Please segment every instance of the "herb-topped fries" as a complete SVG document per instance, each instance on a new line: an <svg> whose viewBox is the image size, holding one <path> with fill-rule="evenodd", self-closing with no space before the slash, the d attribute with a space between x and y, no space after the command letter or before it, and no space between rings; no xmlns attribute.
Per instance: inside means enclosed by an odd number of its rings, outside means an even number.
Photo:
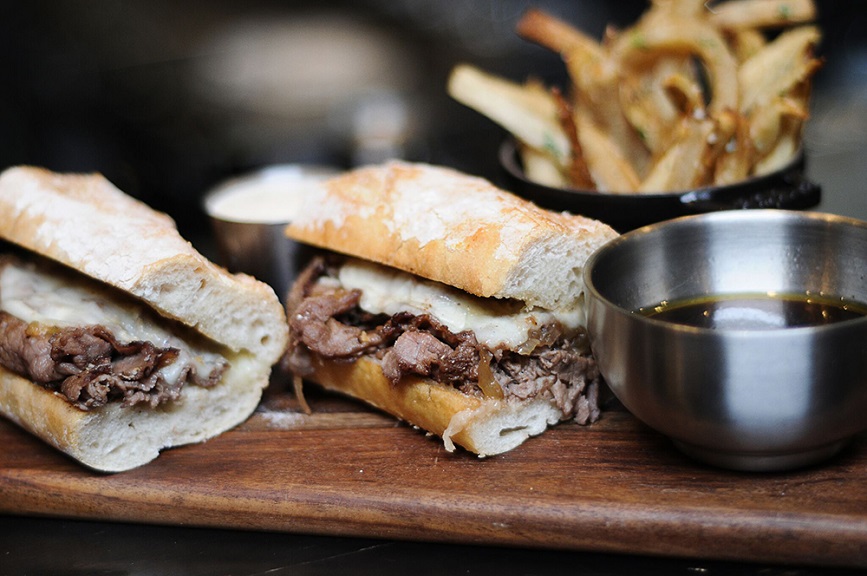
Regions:
<svg viewBox="0 0 867 576"><path fill-rule="evenodd" d="M609 27L599 42L569 24L535 8L526 12L516 26L519 36L561 54L572 86L565 92L532 79L519 83L492 75L465 63L455 67L447 83L450 96L490 118L511 132L517 140L527 177L544 185L612 193L652 193L682 191L701 186L724 185L777 170L793 159L801 146L802 128L808 116L811 79L822 63L813 53L821 35L817 27L805 24L816 18L812 0L732 0L708 4L699 0L655 0L638 21L622 31Z"/></svg>

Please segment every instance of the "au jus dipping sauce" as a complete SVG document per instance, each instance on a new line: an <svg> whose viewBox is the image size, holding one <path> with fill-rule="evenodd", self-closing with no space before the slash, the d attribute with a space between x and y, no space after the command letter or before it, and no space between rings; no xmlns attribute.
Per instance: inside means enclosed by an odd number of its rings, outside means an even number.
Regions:
<svg viewBox="0 0 867 576"><path fill-rule="evenodd" d="M638 309L638 313L658 320L700 328L722 330L766 330L826 325L867 316L867 304L823 295L801 294L774 294L717 295L662 302L655 305Z"/></svg>

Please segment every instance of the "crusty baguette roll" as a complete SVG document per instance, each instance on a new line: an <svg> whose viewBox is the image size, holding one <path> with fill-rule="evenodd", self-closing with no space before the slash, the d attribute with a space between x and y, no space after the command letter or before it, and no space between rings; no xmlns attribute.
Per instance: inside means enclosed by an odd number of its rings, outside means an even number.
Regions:
<svg viewBox="0 0 867 576"><path fill-rule="evenodd" d="M256 408L273 366L285 349L287 337L286 317L272 288L245 275L232 275L210 262L181 237L171 218L122 193L101 175L57 174L34 167L14 167L0 174L0 238L72 269L150 309L177 326L179 335L191 332L227 359L229 367L213 387L185 386L178 400L153 407L112 402L89 410L79 409L60 395L0 366L0 413L91 468L103 471L121 471L141 465L156 457L160 449L204 440L239 424Z"/></svg>
<svg viewBox="0 0 867 576"><path fill-rule="evenodd" d="M394 161L386 164L358 169L327 181L307 194L297 217L287 228L287 235L297 240L398 268L466 291L481 297L510 298L551 309L573 305L583 293L581 274L584 261L599 244L615 236L616 232L606 224L580 216L548 211L496 187L486 180L443 167Z"/></svg>
<svg viewBox="0 0 867 576"><path fill-rule="evenodd" d="M480 398L465 394L450 386L425 378L406 376L396 387L383 376L380 364L368 358L362 358L354 362L329 362L317 356L311 379L327 389L359 399L402 420L440 437L447 451L454 451L456 445L481 456L501 454L518 446L530 437L538 435L561 420L561 412L549 399L540 397L522 401Z"/></svg>
<svg viewBox="0 0 867 576"><path fill-rule="evenodd" d="M291 339L285 365L295 373L326 388L353 396L442 438L449 451L457 445L482 456L503 453L565 418L587 423L597 418L598 376L583 334L583 264L594 250L617 234L604 223L579 216L546 211L483 180L448 168L394 161L380 165L361 168L327 181L307 195L296 219L285 230L289 237L324 249L406 272L413 277L371 270L361 274L369 290L379 283L374 300L429 294L429 302L462 299L453 290L473 295L450 308L468 310L503 310L502 322L524 325L525 338L511 345L481 343L485 338L477 331L479 373L490 358L519 361L536 353L533 348L581 346L582 360L573 355L567 368L583 373L568 385L554 375L544 390L520 391L504 376L495 377L504 394L490 393L490 383L470 392L472 382L436 381L427 374L403 374L398 382L389 377L388 356L397 346L392 343L341 357L320 352L314 339L318 333L332 340L339 339L342 312L307 330L306 326L329 305L307 305L335 286L338 295L360 288L348 282L345 268L319 285L302 276L287 300ZM535 336L530 326L546 327L553 319L565 339L528 345ZM358 342L379 340L374 330L357 335ZM359 305L364 312L381 315L385 310L364 309L364 294ZM412 332L418 327L411 322L397 330ZM436 335L454 347L454 337ZM418 314L427 304L409 306Z"/></svg>

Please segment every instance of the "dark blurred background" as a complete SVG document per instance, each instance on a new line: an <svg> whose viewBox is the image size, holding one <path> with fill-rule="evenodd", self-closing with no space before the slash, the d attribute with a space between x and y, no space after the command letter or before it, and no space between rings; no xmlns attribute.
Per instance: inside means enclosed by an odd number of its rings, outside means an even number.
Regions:
<svg viewBox="0 0 867 576"><path fill-rule="evenodd" d="M520 81L532 74L554 82L566 79L559 57L516 37L514 23L528 6L541 7L599 38L606 24L629 25L646 7L646 1L567 0L472 0L449 2L426 0L299 1L155 0L82 0L75 2L33 0L4 4L0 16L0 167L27 162L60 171L100 171L122 189L173 215L188 238L207 238L208 231L200 200L209 187L229 176L274 163L320 163L346 167L391 156L449 165L496 180L500 179L495 150L504 133L484 117L452 101L445 92L445 77L456 63L466 61ZM867 135L867 1L819 0L818 5L825 36L820 51L827 63L817 76L806 144L809 156L808 175L824 186L823 210L867 218L867 164L864 153Z"/></svg>

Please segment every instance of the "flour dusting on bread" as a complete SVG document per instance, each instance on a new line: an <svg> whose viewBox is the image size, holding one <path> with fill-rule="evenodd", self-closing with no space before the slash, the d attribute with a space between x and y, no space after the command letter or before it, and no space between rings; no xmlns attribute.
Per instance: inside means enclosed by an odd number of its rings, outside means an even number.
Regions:
<svg viewBox="0 0 867 576"><path fill-rule="evenodd" d="M286 234L297 240L381 263L454 286L481 297L516 298L548 308L573 306L579 301L583 287L580 278L588 253L603 240L616 237L616 232L601 222L570 214L550 212L498 188L486 180L447 168L418 163L392 161L384 164L357 169L327 181L308 196L298 218L289 225Z"/></svg>

